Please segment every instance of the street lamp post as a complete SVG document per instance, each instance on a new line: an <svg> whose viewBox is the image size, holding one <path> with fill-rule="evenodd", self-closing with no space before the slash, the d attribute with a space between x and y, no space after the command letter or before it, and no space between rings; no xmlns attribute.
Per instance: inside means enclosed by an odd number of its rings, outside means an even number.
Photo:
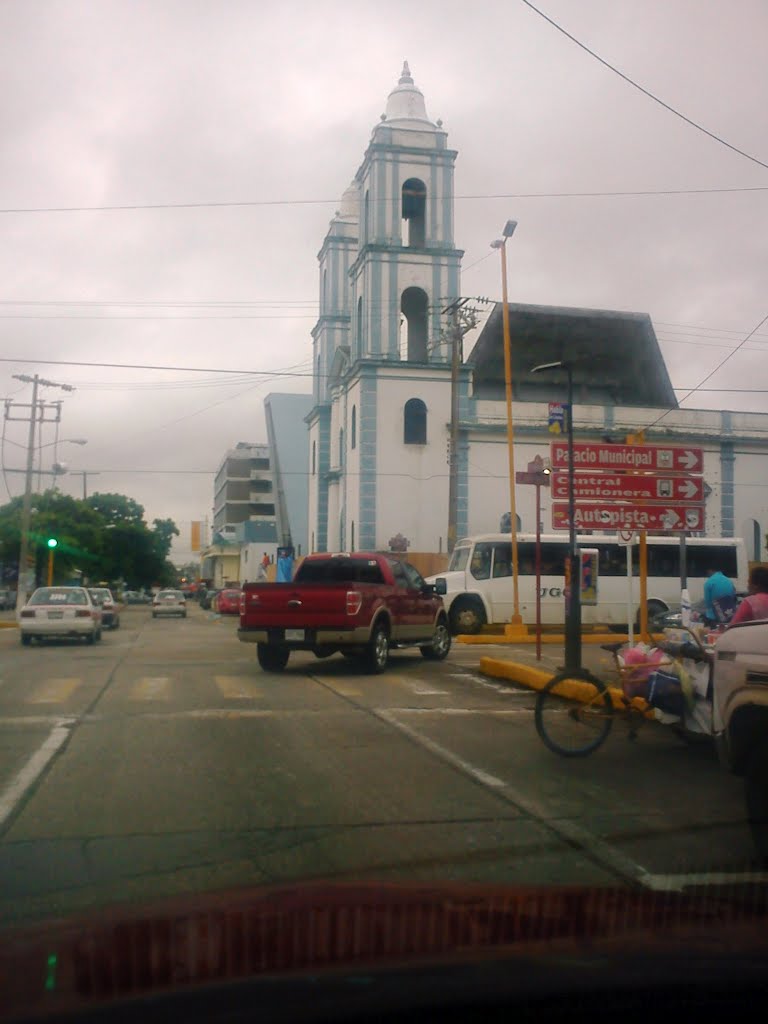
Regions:
<svg viewBox="0 0 768 1024"><path fill-rule="evenodd" d="M499 249L501 254L503 331L508 452L510 499L510 526L512 557L513 591L513 612L510 623L505 630L506 636L516 636L527 632L522 623L519 599L519 569L517 535L516 484L514 462L514 430L512 406L512 373L507 274L506 247L507 240L512 237L517 226L517 221L507 220L500 238L491 243L492 248Z"/></svg>
<svg viewBox="0 0 768 1024"><path fill-rule="evenodd" d="M569 570L569 590L566 620L565 666L568 670L581 668L581 572L575 520L575 482L573 416L573 377L571 363L558 361L535 366L530 373L537 373L558 370L565 372L567 379L568 496L569 542L568 564Z"/></svg>

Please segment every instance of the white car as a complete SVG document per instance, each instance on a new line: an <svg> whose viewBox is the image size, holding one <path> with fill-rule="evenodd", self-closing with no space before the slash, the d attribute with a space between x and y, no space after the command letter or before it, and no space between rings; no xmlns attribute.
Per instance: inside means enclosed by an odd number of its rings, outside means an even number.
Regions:
<svg viewBox="0 0 768 1024"><path fill-rule="evenodd" d="M91 596L96 604L100 605L102 612L102 622L104 628L115 629L119 628L120 622L119 612L113 594L109 588L88 588Z"/></svg>
<svg viewBox="0 0 768 1024"><path fill-rule="evenodd" d="M102 621L102 610L94 601L85 587L53 586L37 588L19 613L20 642L27 647L34 637L38 640L67 638L84 639L89 645L101 639Z"/></svg>
<svg viewBox="0 0 768 1024"><path fill-rule="evenodd" d="M186 608L186 600L183 593L178 590L161 590L154 597L152 603L152 617L155 618L159 615L165 614L176 615L186 618L187 613Z"/></svg>

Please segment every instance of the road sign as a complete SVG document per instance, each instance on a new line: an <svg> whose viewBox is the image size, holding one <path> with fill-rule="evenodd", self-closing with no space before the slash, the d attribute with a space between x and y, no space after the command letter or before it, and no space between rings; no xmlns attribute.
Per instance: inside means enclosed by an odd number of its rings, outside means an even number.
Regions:
<svg viewBox="0 0 768 1024"><path fill-rule="evenodd" d="M702 477L641 475L599 472L594 473L576 472L574 476L575 500L617 500L621 499L633 501L644 499L654 502L682 502L701 503L704 499L704 486ZM552 499L567 499L569 495L569 482L568 473L552 473Z"/></svg>
<svg viewBox="0 0 768 1024"><path fill-rule="evenodd" d="M530 472L518 471L515 475L515 482L518 484L526 484L542 486L550 486L550 475L542 472Z"/></svg>
<svg viewBox="0 0 768 1024"><path fill-rule="evenodd" d="M659 445L628 445L601 443L575 443L573 447L574 455L574 468L578 470L641 471L701 474L703 470L703 452L701 448ZM567 469L569 462L569 449L566 441L551 442L551 463L553 469Z"/></svg>
<svg viewBox="0 0 768 1024"><path fill-rule="evenodd" d="M704 530L705 513L702 506L690 506L675 504L654 505L636 504L617 504L610 502L580 502L575 508L575 525L577 530L644 530L661 533L672 532L699 532ZM552 502L552 529L569 529L568 506L567 502Z"/></svg>

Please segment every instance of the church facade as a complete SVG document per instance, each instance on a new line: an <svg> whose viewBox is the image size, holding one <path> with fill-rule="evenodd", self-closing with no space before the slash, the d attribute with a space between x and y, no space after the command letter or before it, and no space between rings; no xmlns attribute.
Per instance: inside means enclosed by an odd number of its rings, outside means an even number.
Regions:
<svg viewBox="0 0 768 1024"><path fill-rule="evenodd" d="M306 419L309 437L308 550L387 550L395 537L406 537L410 551L443 552L447 549L449 485L448 447L451 415L451 371L446 309L461 296L460 271L462 252L454 243L454 152L440 121L432 122L406 63L372 136L359 169L343 196L319 252L320 313L313 331L313 405ZM511 305L516 469L523 470L537 456L549 455L548 403L564 400L563 380L529 372L538 363L561 359L573 364L575 390L574 423L578 440L618 440L647 426L646 442L703 447L707 535L744 536L750 558L764 558L768 508L768 414L679 409L647 314ZM459 428L456 536L496 531L510 506L501 316L497 305L460 373L458 409ZM525 532L535 531L535 489L522 486L515 491L518 525ZM550 532L550 501L544 493L541 528Z"/></svg>

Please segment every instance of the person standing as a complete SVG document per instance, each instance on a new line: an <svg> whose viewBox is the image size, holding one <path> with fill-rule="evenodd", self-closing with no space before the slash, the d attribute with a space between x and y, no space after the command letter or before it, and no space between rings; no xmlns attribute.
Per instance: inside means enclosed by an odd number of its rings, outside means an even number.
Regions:
<svg viewBox="0 0 768 1024"><path fill-rule="evenodd" d="M277 582L291 582L292 577L293 559L290 553L287 549L281 549L278 554L276 578Z"/></svg>
<svg viewBox="0 0 768 1024"><path fill-rule="evenodd" d="M735 586L732 581L719 570L711 572L704 586L705 609L707 620L711 623L721 623L729 621L735 608L736 598Z"/></svg>
<svg viewBox="0 0 768 1024"><path fill-rule="evenodd" d="M730 622L731 626L743 622L764 619L768 619L768 568L761 566L756 566L750 571L748 587L749 593L739 606Z"/></svg>

